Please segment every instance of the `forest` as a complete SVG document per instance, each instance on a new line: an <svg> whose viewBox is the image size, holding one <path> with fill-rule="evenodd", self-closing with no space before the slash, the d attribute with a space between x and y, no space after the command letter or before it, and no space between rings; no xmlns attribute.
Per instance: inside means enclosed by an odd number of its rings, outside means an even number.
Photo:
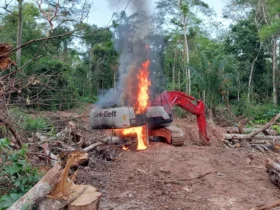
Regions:
<svg viewBox="0 0 280 210"><path fill-rule="evenodd" d="M90 23L89 17L98 1L76 0L0 0L0 209L19 209L12 205L33 187L42 177L39 166L43 162L50 164L53 154L60 155L67 150L76 151L77 147L90 155L87 159L100 163L90 163L93 171L87 173L109 172L108 153L112 161L112 147L119 153L125 151L107 143L98 144L102 131L93 131L88 128L88 120L84 121L84 112L87 117L93 104L105 108L118 106L118 101L126 92L129 102L135 104L137 100L135 85L138 81L137 71L145 66L144 62L148 59L149 73L147 84L149 100L153 100L165 91L177 91L185 93L204 102L208 133L215 143L203 151L205 155L220 159L217 155L221 138L226 138L222 133L229 133L227 129L235 127L243 135L240 130L261 129L257 132L263 132L271 127L273 131L267 131L273 142L279 141L280 126L279 122L280 102L280 0L227 0L223 9L223 17L218 18L214 8L210 7L207 0L155 0L152 9L149 1L125 0L118 1L119 12L114 12L108 25L101 27ZM126 195L118 200L107 191L99 209L130 209L135 205L142 209L197 209L244 209L273 200L270 195L278 191L271 186L272 192L257 202L250 202L243 206L238 202L229 206L220 201L193 199L188 205L181 200L177 205L166 199L160 200L164 205L149 203L147 190L144 186L138 193L145 197L146 202L136 204L128 203L124 204L125 196L137 200L134 191L128 190ZM244 160L253 164L263 164L268 146L262 147L253 142L255 134L243 139L250 139L250 148L258 149L264 156L248 156L248 147L241 142L233 140L225 147L241 149L240 154L246 156ZM216 172L223 170L230 155L236 156L231 160L237 162L238 150L233 150L223 157L225 161L218 164L217 168L201 172L203 177L194 175L197 179L216 182L212 176L214 172L224 174L231 172ZM185 126L186 122L194 125L196 120L186 111L176 107L173 110L177 127ZM111 190L117 194L110 182L104 187L102 179L91 176L96 181L85 181L85 175L77 178L79 184L83 183L95 185L99 189ZM191 182L191 178L179 180L179 176L168 181L162 181L162 186L155 193L167 190L163 185L175 179L182 184L184 181ZM148 176L152 163L142 170L137 166L138 176ZM176 173L176 169L160 169L160 173L167 174ZM116 11L116 1L107 0L108 7ZM193 183L187 183L184 193L190 193L188 186L196 190ZM190 156L195 153L192 147L183 150ZM196 126L191 128L184 127L183 131L197 132ZM169 149L168 156L174 154L179 147ZM32 200L33 208L43 209L38 203ZM125 156L136 161L139 154ZM70 200L65 205L70 209L75 209ZM80 153L74 154L69 159L81 158ZM57 170L67 169L68 161ZM20 207L31 210L29 205L23 203ZM116 170L125 170L125 166L115 166ZM122 164L131 164L127 159L122 159ZM274 152L280 148L273 143ZM194 159L190 164L201 164ZM95 143L94 149L85 149ZM261 179L267 179L265 171ZM110 201L113 207L104 205ZM214 131L215 126L219 127L220 131ZM206 196L201 192L195 196ZM266 140L263 136L256 140ZM259 173L257 166L254 173ZM58 193L51 196L58 198ZM208 165L200 165L207 169ZM131 165L128 169L135 170ZM68 174L75 173L73 169ZM148 157L142 157L148 161Z"/></svg>

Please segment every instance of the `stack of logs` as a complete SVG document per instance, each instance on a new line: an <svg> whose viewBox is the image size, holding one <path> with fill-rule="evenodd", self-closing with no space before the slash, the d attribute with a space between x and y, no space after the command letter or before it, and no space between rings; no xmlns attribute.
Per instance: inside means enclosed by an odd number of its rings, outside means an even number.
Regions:
<svg viewBox="0 0 280 210"><path fill-rule="evenodd" d="M272 129L268 129L274 124L275 124L280 117L280 113L274 117L266 124L262 127L251 130L244 128L240 127L231 127L227 129L227 133L223 135L223 140L225 144L231 147L237 147L243 144L248 145L248 144L263 152L264 151L269 149L271 150L280 151L280 136L276 134L278 133ZM250 132L246 134L243 134L247 132Z"/></svg>

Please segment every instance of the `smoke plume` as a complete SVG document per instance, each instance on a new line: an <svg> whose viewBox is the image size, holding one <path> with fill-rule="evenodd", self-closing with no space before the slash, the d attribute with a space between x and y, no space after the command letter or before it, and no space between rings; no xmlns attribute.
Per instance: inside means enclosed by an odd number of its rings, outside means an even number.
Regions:
<svg viewBox="0 0 280 210"><path fill-rule="evenodd" d="M120 100L125 92L129 96L128 99L129 106L133 106L136 101L138 82L137 75L142 63L156 56L152 56L150 44L155 42L151 40L154 36L150 35L154 28L151 19L152 15L149 6L149 0L107 0L110 8L114 9L127 8L132 15L128 15L122 11L116 19L119 19L118 25L114 31L114 42L116 51L120 54L118 74L118 80L116 90L112 89L108 90L104 95L100 96L97 104L103 107L108 107L116 105L120 105ZM149 67L151 74L153 71Z"/></svg>

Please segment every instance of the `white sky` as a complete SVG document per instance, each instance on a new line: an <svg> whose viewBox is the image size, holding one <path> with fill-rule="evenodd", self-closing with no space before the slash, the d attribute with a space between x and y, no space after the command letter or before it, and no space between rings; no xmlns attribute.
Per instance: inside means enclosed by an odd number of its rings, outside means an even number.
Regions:
<svg viewBox="0 0 280 210"><path fill-rule="evenodd" d="M112 9L108 6L108 0L98 0L93 0L93 2L90 14L88 19L87 22L91 24L95 24L100 27L101 26L106 26L110 24L111 17L114 12L119 12L123 10L125 6L121 5L114 9ZM225 5L225 0L204 0L205 4L206 2L210 7L214 9L217 14L217 19L222 22L226 21L222 18L222 10ZM150 0L151 4L152 7L157 0ZM113 1L117 2L120 0L110 0L109 1ZM140 0L134 0L137 1L142 1Z"/></svg>

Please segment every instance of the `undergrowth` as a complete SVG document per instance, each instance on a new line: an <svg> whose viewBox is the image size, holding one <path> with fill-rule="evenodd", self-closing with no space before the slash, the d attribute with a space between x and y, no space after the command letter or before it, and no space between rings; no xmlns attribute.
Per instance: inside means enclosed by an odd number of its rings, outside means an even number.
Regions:
<svg viewBox="0 0 280 210"><path fill-rule="evenodd" d="M28 150L26 144L19 150L15 150L10 147L10 141L5 138L2 139L0 139L0 210L4 210L10 206L36 184L40 178L40 175L38 169L34 167L29 163L27 159L26 154Z"/></svg>
<svg viewBox="0 0 280 210"><path fill-rule="evenodd" d="M252 119L252 124L265 124L277 114L280 113L280 106L276 107L272 104L247 104L244 102L242 103L238 104L240 105L233 106L233 108L235 115L239 116L241 115Z"/></svg>
<svg viewBox="0 0 280 210"><path fill-rule="evenodd" d="M42 132L44 133L49 132L55 132L55 128L47 118L30 114L25 113L23 109L17 108L15 108L10 110L12 118L13 118L14 122L16 122L19 126L22 129L28 133L37 132Z"/></svg>

